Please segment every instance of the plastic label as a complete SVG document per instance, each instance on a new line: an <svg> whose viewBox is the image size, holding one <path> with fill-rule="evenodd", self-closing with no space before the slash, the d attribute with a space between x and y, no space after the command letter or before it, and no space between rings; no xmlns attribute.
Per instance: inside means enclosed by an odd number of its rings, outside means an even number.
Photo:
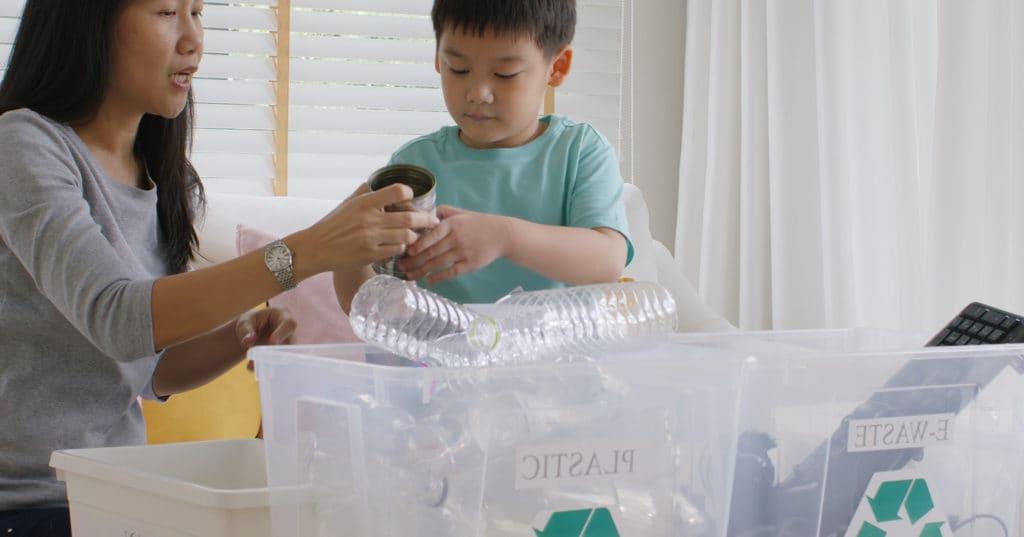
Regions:
<svg viewBox="0 0 1024 537"><path fill-rule="evenodd" d="M595 482L605 482L617 480L641 480L652 478L651 449L644 445L624 444L588 444L575 445L558 445L523 448L517 450L516 480L515 484L516 490L534 489L567 484L576 485Z"/></svg>
<svg viewBox="0 0 1024 537"><path fill-rule="evenodd" d="M847 452L864 452L929 447L953 442L955 414L938 414L852 420L848 423Z"/></svg>

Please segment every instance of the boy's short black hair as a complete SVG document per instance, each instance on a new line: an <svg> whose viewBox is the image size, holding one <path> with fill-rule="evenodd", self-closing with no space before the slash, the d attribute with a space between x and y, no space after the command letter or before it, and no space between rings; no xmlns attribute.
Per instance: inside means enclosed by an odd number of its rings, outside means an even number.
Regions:
<svg viewBox="0 0 1024 537"><path fill-rule="evenodd" d="M576 0L435 0L432 10L432 20L436 37L439 42L443 31L448 28L482 36L488 29L500 35L530 36L549 58L562 47L572 42L576 24Z"/></svg>

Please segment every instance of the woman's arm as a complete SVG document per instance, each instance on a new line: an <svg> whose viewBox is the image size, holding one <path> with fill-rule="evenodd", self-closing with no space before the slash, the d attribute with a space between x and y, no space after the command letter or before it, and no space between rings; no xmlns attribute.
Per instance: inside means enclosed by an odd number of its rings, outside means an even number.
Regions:
<svg viewBox="0 0 1024 537"><path fill-rule="evenodd" d="M365 265L356 269L347 271L335 271L333 274L334 287L339 304L346 315L350 313L352 300L357 292L361 285L374 276L374 273L370 265Z"/></svg>
<svg viewBox="0 0 1024 537"><path fill-rule="evenodd" d="M297 282L326 271L351 269L399 253L417 237L412 228L433 225L434 217L421 213L384 212L383 208L394 203L412 198L412 190L402 184L356 197L346 201L315 225L282 239L293 253L293 269ZM154 283L152 300L154 344L158 349L184 341L214 328L280 292L280 286L264 263L262 250L219 265L159 279Z"/></svg>
<svg viewBox="0 0 1024 537"><path fill-rule="evenodd" d="M194 389L215 379L243 359L247 350L255 345L274 345L290 343L296 327L295 321L287 311L279 308L269 308L247 313L235 321L228 323L208 333L168 349L154 371L152 383L154 394L162 397Z"/></svg>
<svg viewBox="0 0 1024 537"><path fill-rule="evenodd" d="M322 272L338 270L349 270L401 252L417 238L411 228L432 226L437 221L434 217L423 213L405 212L384 212L383 207L411 198L412 190L402 184L348 199L323 219L309 228L288 236L283 241L292 250L295 279L299 281ZM279 284L264 264L262 250L219 265L159 279L153 287L153 331L156 348L164 348L210 330L281 291Z"/></svg>
<svg viewBox="0 0 1024 537"><path fill-rule="evenodd" d="M92 208L86 199L82 175L59 131L41 119L7 123L0 139L0 192L0 238L22 265L40 291L72 325L102 351L116 360L133 360L189 340L218 328L281 290L262 260L262 253L252 254L216 267L161 278L145 279L128 267L92 215ZM318 223L285 239L294 252L298 279L320 272L349 269L402 252L416 237L412 229L434 225L432 217L418 213L385 213L382 207L412 198L411 190L401 184L347 200Z"/></svg>

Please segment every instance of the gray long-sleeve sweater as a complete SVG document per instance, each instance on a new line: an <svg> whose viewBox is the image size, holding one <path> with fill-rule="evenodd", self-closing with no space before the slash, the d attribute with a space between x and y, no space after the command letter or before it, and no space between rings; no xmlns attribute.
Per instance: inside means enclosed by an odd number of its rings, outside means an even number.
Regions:
<svg viewBox="0 0 1024 537"><path fill-rule="evenodd" d="M146 190L125 185L108 177L72 129L24 108L0 116L0 510L66 505L65 489L47 465L52 450L145 443L145 426L137 397L146 393L157 361L152 334L151 296L154 279L168 273L159 231L156 186Z"/></svg>

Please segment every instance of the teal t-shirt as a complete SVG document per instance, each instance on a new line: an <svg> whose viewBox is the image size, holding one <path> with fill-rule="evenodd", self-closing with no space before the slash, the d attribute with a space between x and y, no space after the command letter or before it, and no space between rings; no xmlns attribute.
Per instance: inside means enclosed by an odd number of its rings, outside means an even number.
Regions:
<svg viewBox="0 0 1024 537"><path fill-rule="evenodd" d="M391 159L391 164L414 164L430 170L437 179L437 203L473 211L514 217L541 224L587 228L607 227L622 233L628 245L627 266L633 256L622 199L623 184L614 150L607 140L588 124L574 122L561 116L546 116L540 120L549 124L545 132L527 144L516 148L476 149L468 147L460 140L458 126L449 126L410 142L395 152ZM448 298L461 303L492 303L518 287L528 291L563 287L564 285L504 259L499 259L484 268L435 285L420 284Z"/></svg>

